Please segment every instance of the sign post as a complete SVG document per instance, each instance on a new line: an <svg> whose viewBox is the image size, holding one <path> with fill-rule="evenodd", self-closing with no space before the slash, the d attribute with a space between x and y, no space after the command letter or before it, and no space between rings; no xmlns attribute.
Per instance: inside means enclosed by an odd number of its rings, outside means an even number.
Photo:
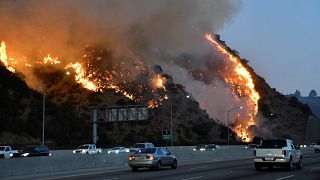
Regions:
<svg viewBox="0 0 320 180"><path fill-rule="evenodd" d="M170 139L171 141L171 131L169 130L163 130L162 133L162 139L165 140L166 144L166 149L167 147L167 143Z"/></svg>

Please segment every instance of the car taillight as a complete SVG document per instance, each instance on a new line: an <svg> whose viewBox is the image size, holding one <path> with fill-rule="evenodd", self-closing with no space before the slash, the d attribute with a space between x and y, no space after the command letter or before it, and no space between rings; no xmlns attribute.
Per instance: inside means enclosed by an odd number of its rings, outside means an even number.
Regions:
<svg viewBox="0 0 320 180"><path fill-rule="evenodd" d="M282 150L282 153L285 157L287 155L287 151L286 150Z"/></svg>
<svg viewBox="0 0 320 180"><path fill-rule="evenodd" d="M129 161L134 160L136 158L133 156L129 156Z"/></svg>
<svg viewBox="0 0 320 180"><path fill-rule="evenodd" d="M151 160L155 159L154 158L154 156L150 155L148 155L147 154L146 159Z"/></svg>
<svg viewBox="0 0 320 180"><path fill-rule="evenodd" d="M256 150L253 151L253 156L256 157Z"/></svg>

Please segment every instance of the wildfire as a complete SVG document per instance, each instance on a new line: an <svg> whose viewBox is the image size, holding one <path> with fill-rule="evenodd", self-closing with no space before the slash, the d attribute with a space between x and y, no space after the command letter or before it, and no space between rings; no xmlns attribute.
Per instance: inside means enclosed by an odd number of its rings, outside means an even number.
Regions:
<svg viewBox="0 0 320 180"><path fill-rule="evenodd" d="M162 77L158 74L157 74L153 80L153 83L155 87L161 89L166 90L165 85L165 81L166 79Z"/></svg>
<svg viewBox="0 0 320 180"><path fill-rule="evenodd" d="M222 55L231 62L234 67L229 74L224 77L224 81L232 86L233 93L241 97L249 97L247 101L247 105L248 109L246 109L249 113L249 119L246 121L237 121L233 130L237 133L238 137L239 137L244 141L248 142L252 139L248 133L248 129L251 125L255 125L255 117L258 112L258 101L260 97L254 86L253 80L249 72L241 63L238 57L233 55L229 52L221 45L216 41L213 38L211 34L206 34L205 37L211 44L215 46Z"/></svg>
<svg viewBox="0 0 320 180"><path fill-rule="evenodd" d="M0 59L6 68L12 72L18 71L13 67L27 67L31 68L34 64L49 65L58 65L64 67L68 75L72 74L76 82L82 85L86 89L96 92L102 92L106 89L111 89L138 103L146 103L149 108L157 108L164 100L168 99L165 86L166 79L159 74L154 74L150 69L152 68L141 61L136 62L135 69L148 77L150 77L148 82L143 81L141 82L130 79L130 71L124 62L119 63L116 61L108 65L100 70L102 57L97 52L99 51L92 50L83 55L83 59L81 59L77 62L73 63L65 64L56 57L53 56L49 53L41 59L33 62L35 63L30 63L26 57L14 59L12 58L8 58L6 50L6 44L2 40L0 48ZM143 97L145 93L149 97ZM149 87L151 83L153 85Z"/></svg>
<svg viewBox="0 0 320 180"><path fill-rule="evenodd" d="M0 60L5 66L9 71L14 72L15 72L15 69L11 66L9 64L6 51L6 45L4 41L2 41L0 47ZM11 58L10 60L12 60Z"/></svg>
<svg viewBox="0 0 320 180"><path fill-rule="evenodd" d="M87 76L86 74L86 72L85 70L80 63L76 62L78 63L71 63L67 65L65 69L72 68L75 70L75 79L78 83L82 84L84 88L97 92L100 90L98 83L95 83L87 78L91 76Z"/></svg>
<svg viewBox="0 0 320 180"><path fill-rule="evenodd" d="M44 56L43 63L46 64L59 64L62 62L58 60L58 57L53 58L53 56L52 58L50 54L48 54L45 58Z"/></svg>

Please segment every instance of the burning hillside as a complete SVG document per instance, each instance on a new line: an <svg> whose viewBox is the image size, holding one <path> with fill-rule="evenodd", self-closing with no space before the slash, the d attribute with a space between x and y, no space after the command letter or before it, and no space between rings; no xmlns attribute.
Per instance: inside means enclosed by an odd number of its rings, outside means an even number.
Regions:
<svg viewBox="0 0 320 180"><path fill-rule="evenodd" d="M10 72L22 74L25 80L30 87L40 92L47 83L45 79L36 73L39 69L63 72L80 86L97 94L106 92L110 90L122 95L138 104L144 104L153 110L161 108L176 98L172 87L182 85L180 91L184 94L190 94L192 100L199 102L199 106L207 112L211 118L225 125L231 124L230 128L235 131L240 140L249 142L255 134L249 129L256 128L258 112L265 106L260 107L262 95L267 89L257 90L256 75L249 67L245 65L238 55L230 50L221 40L217 41L209 34L205 35L206 32L217 32L232 16L237 10L238 4L230 0L220 1L204 0L200 2L191 0L173 2L169 0L156 1L142 0L138 2L127 0L122 1L112 0L107 1L75 0L62 1L48 0L39 1L35 0L19 0L15 1L0 1L0 40L2 40L0 47L0 61ZM231 109L242 106L244 110L233 111L229 119L227 115ZM184 108L193 112L192 108Z"/></svg>
<svg viewBox="0 0 320 180"><path fill-rule="evenodd" d="M221 52L212 51L199 32L210 31L216 31L236 10L236 4L230 1L206 1L196 2L192 1L176 2L163 1L159 2L143 0L139 3L128 1L123 2L98 0L95 4L87 0L60 2L49 0L40 2L20 0L13 2L0 2L0 10L5 15L0 17L0 23L4 25L0 27L0 32L4 32L3 40L0 47L1 61L8 70L23 74L28 85L41 92L45 81L39 77L35 76L35 71L40 68L44 70L48 67L63 71L74 77L75 81L87 89L96 92L102 92L111 89L140 104L145 104L150 108L156 108L170 98L167 92L167 79L168 66L175 65L180 66L174 60L183 53L200 54L216 54L219 58L211 59L212 62L221 62L222 66L216 69L212 69L208 66L206 77L208 86L202 84L195 86L208 91L212 85L211 80L222 79L221 83L228 86L228 90L222 95L211 93L211 97L200 99L197 92L190 91L194 98L199 101L202 108L207 110L212 118L218 119L227 124L225 115L228 110L235 106L244 106L246 111L238 114L237 122L231 117L232 128L242 140L249 141L252 135L247 133L249 126L255 124L254 118L257 113L257 106L258 96L248 73L238 60L234 61L223 52L218 44L214 44ZM193 76L192 80L203 80L202 67L207 65L208 61L202 58L198 58L190 63L195 67L191 73L186 67L182 70ZM212 109L212 103L215 96L228 97L225 104L215 103ZM18 8L23 18L12 15L10 9ZM163 67L163 71L154 71L155 64ZM21 28L17 28L12 24L19 24ZM118 14L116 22L113 14ZM188 82L180 84L187 86ZM162 13L165 8L167 13ZM140 11L136 10L145 7ZM177 78L173 78L174 83Z"/></svg>
<svg viewBox="0 0 320 180"><path fill-rule="evenodd" d="M166 78L160 72L156 73L152 70L150 65L146 64L142 61L136 60L131 64L127 64L126 61L115 61L111 52L87 47L84 50L84 54L78 62L65 64L57 57L52 58L49 54L40 61L38 59L33 65L29 64L27 58L8 58L6 51L6 45L3 41L1 47L1 60L8 70L15 72L17 71L15 67L24 69L46 64L59 67L63 66L66 73L71 73L76 81L86 89L97 92L102 92L106 89L112 89L137 103L143 104L147 104L149 108L153 108L157 107L165 100L169 98L166 92ZM230 67L225 67L225 69L232 69L229 71L219 70L220 74L224 79L226 83L230 85L235 98L247 97L242 106L246 107L247 116L243 113L238 113L236 122L232 121L233 129L243 141L250 141L252 135L248 135L248 128L255 124L255 117L258 111L257 103L259 98L259 94L255 91L251 76L247 70L243 67L238 59L229 53L210 36L207 33L206 39L214 45L225 60ZM243 117L239 114L244 114Z"/></svg>

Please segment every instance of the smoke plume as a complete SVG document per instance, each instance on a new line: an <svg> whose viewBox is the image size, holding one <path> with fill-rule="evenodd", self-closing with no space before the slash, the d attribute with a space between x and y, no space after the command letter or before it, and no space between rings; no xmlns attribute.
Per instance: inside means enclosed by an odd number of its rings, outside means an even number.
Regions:
<svg viewBox="0 0 320 180"><path fill-rule="evenodd" d="M235 98L222 81L214 80L208 85L194 79L184 68L170 64L171 57L175 57L184 53L201 55L213 50L203 39L204 32L216 32L228 22L237 11L239 4L231 0L132 0L66 0L62 1L52 0L0 0L0 40L6 41L10 57L27 57L28 63L32 64L38 59L49 53L67 63L76 61L80 58L82 49L87 46L98 46L113 52L115 56L122 60L140 59L147 64L154 65L159 64L163 66L166 72L170 73L176 82L183 84L196 100L214 117L225 120L225 110L242 100ZM195 68L207 67L207 60L200 58L189 63ZM29 81L34 81L29 71L21 69ZM213 73L218 69L212 68ZM213 80L215 75L211 75Z"/></svg>
<svg viewBox="0 0 320 180"><path fill-rule="evenodd" d="M112 49L121 54L139 53L142 56L150 55L153 49L157 48L169 53L179 54L179 53L192 51L203 44L202 33L209 32L215 32L219 29L231 18L233 13L237 10L235 3L229 0L223 1L201 0L202 1L186 0L181 1L161 0L138 0L134 1L130 0L66 0L62 1L50 0L17 0L13 1L9 0L2 0L0 3L0 38L6 41L14 51L13 54L17 54L29 57L34 56L42 52L46 53L50 52L56 56L74 58L80 55L78 52L86 45L100 45Z"/></svg>

